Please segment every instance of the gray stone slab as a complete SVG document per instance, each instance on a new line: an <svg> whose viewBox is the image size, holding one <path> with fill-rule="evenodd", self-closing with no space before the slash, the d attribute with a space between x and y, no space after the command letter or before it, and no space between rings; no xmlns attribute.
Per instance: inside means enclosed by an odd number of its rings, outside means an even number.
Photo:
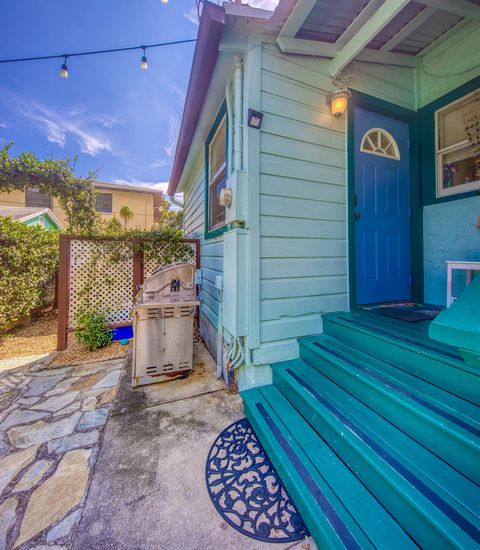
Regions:
<svg viewBox="0 0 480 550"><path fill-rule="evenodd" d="M71 513L54 527L47 533L47 544L51 544L57 540L65 538L70 536L72 531L80 517L80 509L78 509Z"/></svg>
<svg viewBox="0 0 480 550"><path fill-rule="evenodd" d="M37 461L28 468L17 483L14 488L14 492L24 491L28 491L38 483L49 470L53 463L51 460L46 460L42 459Z"/></svg>
<svg viewBox="0 0 480 550"><path fill-rule="evenodd" d="M52 412L56 412L70 404L78 396L79 392L76 392L71 392L65 393L61 395L55 396L50 397L30 407L35 410L47 411Z"/></svg>
<svg viewBox="0 0 480 550"><path fill-rule="evenodd" d="M48 453L54 453L61 454L73 449L78 448L87 447L98 442L100 433L96 430L94 430L87 432L78 432L62 438L52 440L48 442Z"/></svg>
<svg viewBox="0 0 480 550"><path fill-rule="evenodd" d="M108 388L116 385L118 381L120 374L120 369L113 371L109 373L103 378L93 386L93 389Z"/></svg>
<svg viewBox="0 0 480 550"><path fill-rule="evenodd" d="M32 379L28 385L27 391L23 395L24 397L37 396L42 395L56 386L56 384L61 381L64 375L55 375L53 376L40 376Z"/></svg>
<svg viewBox="0 0 480 550"><path fill-rule="evenodd" d="M0 550L7 550L7 538L8 532L15 522L16 518L16 509L19 502L14 498L8 498L0 507Z"/></svg>
<svg viewBox="0 0 480 550"><path fill-rule="evenodd" d="M41 420L30 425L12 427L7 431L7 435L12 445L18 448L26 448L32 445L42 443L58 437L62 437L71 433L74 429L80 419L81 413L77 412L68 417L57 421L47 422Z"/></svg>
<svg viewBox="0 0 480 550"><path fill-rule="evenodd" d="M2 421L0 425L0 429L4 431L11 427L25 424L29 424L46 417L46 416L50 416L45 412L39 412L27 410L21 410L17 409L12 412Z"/></svg>
<svg viewBox="0 0 480 550"><path fill-rule="evenodd" d="M101 426L105 423L108 416L108 408L101 408L91 411L87 411L83 413L80 421L77 429L86 430L97 427Z"/></svg>

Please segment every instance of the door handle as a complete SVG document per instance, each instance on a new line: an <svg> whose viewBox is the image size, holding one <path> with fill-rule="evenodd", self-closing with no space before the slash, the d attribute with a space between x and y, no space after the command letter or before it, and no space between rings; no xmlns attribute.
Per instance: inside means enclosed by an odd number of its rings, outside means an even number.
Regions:
<svg viewBox="0 0 480 550"><path fill-rule="evenodd" d="M355 220L359 220L361 218L361 214L359 212L355 212L354 214L354 218Z"/></svg>

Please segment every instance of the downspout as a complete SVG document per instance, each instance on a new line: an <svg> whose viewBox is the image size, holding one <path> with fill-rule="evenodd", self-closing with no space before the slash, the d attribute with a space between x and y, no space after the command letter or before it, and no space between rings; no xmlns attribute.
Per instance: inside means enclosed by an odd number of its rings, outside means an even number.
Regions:
<svg viewBox="0 0 480 550"><path fill-rule="evenodd" d="M232 161L233 157L233 124L232 126L233 118L233 111L231 87L231 82L229 81L226 86L226 91L225 95L226 97L227 119L227 125L228 131L227 142L228 146L227 153L227 178L231 175L233 171L233 165Z"/></svg>
<svg viewBox="0 0 480 550"><path fill-rule="evenodd" d="M171 203L172 204L178 207L183 209L185 204L179 201L174 198L174 195L168 195L169 200Z"/></svg>
<svg viewBox="0 0 480 550"><path fill-rule="evenodd" d="M243 70L242 59L237 56L234 61L234 164L235 170L242 170L243 166L242 135L242 127L243 115L242 111L243 103L243 89L242 82L243 76L242 74Z"/></svg>

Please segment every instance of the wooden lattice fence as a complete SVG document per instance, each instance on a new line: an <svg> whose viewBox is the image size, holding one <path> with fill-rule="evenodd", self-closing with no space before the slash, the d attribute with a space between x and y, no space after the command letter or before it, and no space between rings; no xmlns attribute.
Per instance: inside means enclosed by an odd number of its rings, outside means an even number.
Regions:
<svg viewBox="0 0 480 550"><path fill-rule="evenodd" d="M108 312L108 321L112 327L130 324L131 320L130 315L137 292L144 279L160 268L177 263L190 263L200 267L200 252L199 241L194 239L185 239L181 241L183 246L179 247L177 243L166 241L159 244L160 257L170 258L168 263L163 264L156 259L144 256L140 253L132 256L126 247L114 263L107 254L101 254L102 243L108 244L109 239L92 239L67 235L61 235L60 240L60 258L58 276L58 319L57 350L66 349L68 342L68 334L76 328L78 315L87 295L90 302L95 304L99 311ZM121 245L116 249L122 251Z"/></svg>

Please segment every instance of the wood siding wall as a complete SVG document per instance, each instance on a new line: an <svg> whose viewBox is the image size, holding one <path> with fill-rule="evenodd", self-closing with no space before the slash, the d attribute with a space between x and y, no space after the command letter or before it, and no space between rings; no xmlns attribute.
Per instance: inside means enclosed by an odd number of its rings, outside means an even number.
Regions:
<svg viewBox="0 0 480 550"><path fill-rule="evenodd" d="M325 95L330 80L321 75L314 59L282 55L275 46L264 46L262 54L261 103L265 116L261 131L260 188L261 241L260 245L261 277L261 343L290 339L321 331L321 316L323 312L347 309L346 159L345 121L333 119L326 108Z"/></svg>
<svg viewBox="0 0 480 550"><path fill-rule="evenodd" d="M201 314L206 316L216 330L218 323L219 299L218 291L215 287L215 276L223 274L223 238L204 240L205 226L205 169L202 155L196 166L193 178L193 183L185 194L184 223L184 233L186 237L200 238L200 253L202 274L203 278L200 293L201 304L200 309Z"/></svg>

